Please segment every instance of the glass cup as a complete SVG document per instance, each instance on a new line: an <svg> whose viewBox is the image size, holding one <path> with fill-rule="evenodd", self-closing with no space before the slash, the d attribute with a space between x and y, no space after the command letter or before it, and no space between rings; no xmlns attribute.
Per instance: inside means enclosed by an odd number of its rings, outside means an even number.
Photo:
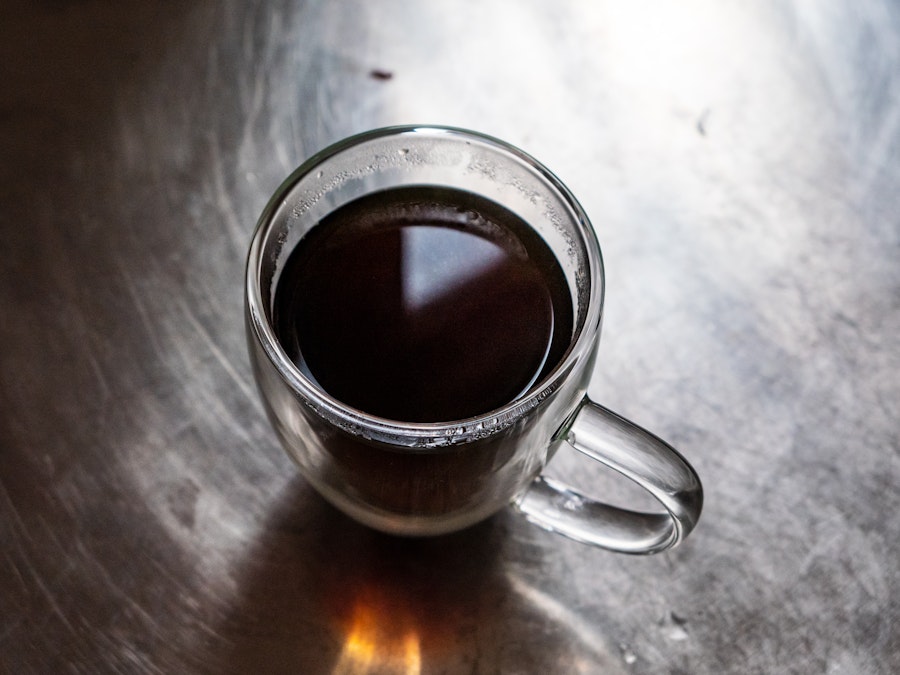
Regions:
<svg viewBox="0 0 900 675"><path fill-rule="evenodd" d="M640 427L587 399L586 392L598 349L604 294L603 266L599 246L586 214L566 187L540 163L518 149L496 139L459 128L408 126L375 130L346 139L313 156L288 177L264 208L250 246L246 274L246 326L252 366L267 414L283 446L308 482L328 501L353 518L376 529L398 535L435 535L467 528L511 504L531 522L581 542L621 552L651 554L677 545L695 526L702 507L702 486L694 470L675 449ZM570 345L563 359L549 374L516 399L476 417L451 422L415 423L385 419L345 405L320 387L293 363L277 340L272 321L274 294L286 260L303 236L336 208L369 193L412 185L442 186L473 192L502 205L526 221L550 247L567 277L575 319ZM548 461L562 448L576 450L625 476L649 492L660 504L658 512L635 511L608 505L541 474Z"/></svg>

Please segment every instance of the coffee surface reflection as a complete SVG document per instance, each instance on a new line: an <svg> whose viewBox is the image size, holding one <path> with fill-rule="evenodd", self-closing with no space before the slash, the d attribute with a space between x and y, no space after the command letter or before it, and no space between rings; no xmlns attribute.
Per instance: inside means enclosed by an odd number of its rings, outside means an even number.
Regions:
<svg viewBox="0 0 900 675"><path fill-rule="evenodd" d="M563 356L572 338L572 300L562 269L543 239L519 217L493 201L452 188L420 187L396 188L367 195L332 212L307 234L292 253L278 282L273 319L280 342L291 359L326 391L345 404L381 417L409 422L447 422L487 413L518 398L550 372Z"/></svg>

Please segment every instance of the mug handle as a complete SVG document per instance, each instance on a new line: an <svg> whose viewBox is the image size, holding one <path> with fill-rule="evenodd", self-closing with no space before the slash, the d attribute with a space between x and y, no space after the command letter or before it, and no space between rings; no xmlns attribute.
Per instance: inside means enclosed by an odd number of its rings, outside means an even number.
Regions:
<svg viewBox="0 0 900 675"><path fill-rule="evenodd" d="M665 512L639 512L616 507L592 500L560 482L546 476L538 476L516 501L515 506L532 523L580 542L614 551L635 554L657 553L675 546L689 534L699 520L703 499L702 485L695 471L675 449L654 435L619 415L585 398L560 434L574 449L620 473L645 489L665 508Z"/></svg>

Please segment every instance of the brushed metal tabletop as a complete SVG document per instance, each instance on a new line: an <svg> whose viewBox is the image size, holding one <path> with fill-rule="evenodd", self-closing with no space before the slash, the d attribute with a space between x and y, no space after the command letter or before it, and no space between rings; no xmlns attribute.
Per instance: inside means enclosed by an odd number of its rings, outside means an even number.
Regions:
<svg viewBox="0 0 900 675"><path fill-rule="evenodd" d="M10 2L0 9L0 671L14 673L900 673L900 36L900 5L886 0L798 2L361 2ZM412 122L469 127L517 144L552 168L580 199L598 231L607 269L607 316L591 396L672 442L704 479L706 507L697 530L680 548L654 557L628 557L588 548L535 528L509 510L461 534L406 541L375 534L341 516L313 493L278 446L257 397L243 340L243 264L253 226L270 194L295 165L335 140L373 127ZM610 481L572 456L558 456L552 472L595 492Z"/></svg>

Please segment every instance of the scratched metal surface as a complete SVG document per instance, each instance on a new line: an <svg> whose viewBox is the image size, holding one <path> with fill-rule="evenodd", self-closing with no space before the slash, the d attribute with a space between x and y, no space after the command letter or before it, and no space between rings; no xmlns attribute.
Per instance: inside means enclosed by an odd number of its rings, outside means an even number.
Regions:
<svg viewBox="0 0 900 675"><path fill-rule="evenodd" d="M900 6L887 1L759 2L260 2L12 2L0 8L0 670L12 673L248 673L890 673L900 671L900 90ZM251 380L242 327L242 264L256 216L282 177L312 152L355 131L406 121L472 127L516 143L551 166L580 198L597 227L609 270L605 333L592 393L601 402L644 424L682 449L704 479L708 502L698 530L680 549L656 557L632 558L591 550L535 529L510 512L453 537L404 542L372 534L326 507L297 476L266 423ZM559 456L554 471L589 485L602 480L593 468Z"/></svg>

